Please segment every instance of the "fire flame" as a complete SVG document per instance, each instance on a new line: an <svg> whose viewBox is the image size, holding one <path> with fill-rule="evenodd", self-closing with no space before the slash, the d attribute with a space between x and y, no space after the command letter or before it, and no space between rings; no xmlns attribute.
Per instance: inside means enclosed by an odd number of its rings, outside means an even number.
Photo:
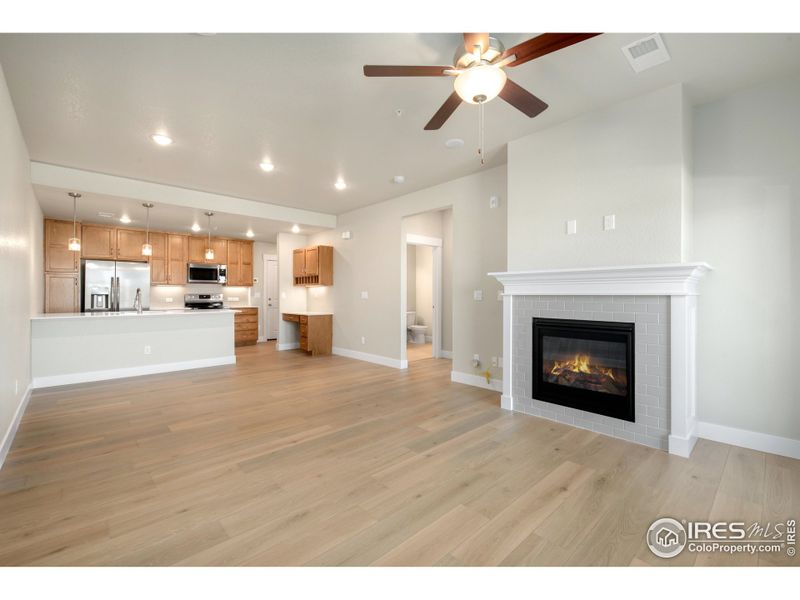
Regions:
<svg viewBox="0 0 800 600"><path fill-rule="evenodd" d="M607 376L613 380L615 380L613 369L600 367L591 364L589 355L581 354L576 354L572 360L562 361L556 361L550 373L554 375L559 375L564 372L569 371L587 374L602 374Z"/></svg>

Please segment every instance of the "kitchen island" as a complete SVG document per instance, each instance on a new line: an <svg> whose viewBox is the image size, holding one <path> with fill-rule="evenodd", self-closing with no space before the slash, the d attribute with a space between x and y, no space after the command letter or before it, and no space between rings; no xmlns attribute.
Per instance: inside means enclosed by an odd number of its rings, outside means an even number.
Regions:
<svg viewBox="0 0 800 600"><path fill-rule="evenodd" d="M33 387L38 388L224 365L235 364L234 341L234 309L200 310L178 309L174 310L151 310L142 312L53 313L34 316L31 320L31 358Z"/></svg>

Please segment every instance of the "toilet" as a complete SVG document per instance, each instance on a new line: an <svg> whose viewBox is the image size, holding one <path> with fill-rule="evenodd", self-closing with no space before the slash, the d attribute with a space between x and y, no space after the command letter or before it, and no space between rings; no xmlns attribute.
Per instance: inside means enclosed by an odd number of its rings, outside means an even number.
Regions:
<svg viewBox="0 0 800 600"><path fill-rule="evenodd" d="M423 344L426 342L425 338L428 327L424 325L416 325L416 315L415 311L408 311L406 314L406 323L409 342L415 344Z"/></svg>

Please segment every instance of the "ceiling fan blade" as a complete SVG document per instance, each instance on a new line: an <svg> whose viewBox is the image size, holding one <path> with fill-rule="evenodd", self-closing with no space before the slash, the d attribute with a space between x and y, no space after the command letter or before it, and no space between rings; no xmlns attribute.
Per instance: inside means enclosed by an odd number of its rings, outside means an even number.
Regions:
<svg viewBox="0 0 800 600"><path fill-rule="evenodd" d="M426 125L425 124L424 130L439 130L442 126L458 107L462 101L458 94L454 91Z"/></svg>
<svg viewBox="0 0 800 600"><path fill-rule="evenodd" d="M532 118L536 116L548 108L548 104L509 79L508 78L499 96L504 100L528 116Z"/></svg>
<svg viewBox="0 0 800 600"><path fill-rule="evenodd" d="M450 66L408 66L386 65L365 65L363 68L364 75L368 77L393 77L440 76L448 76L444 71L453 68Z"/></svg>
<svg viewBox="0 0 800 600"><path fill-rule="evenodd" d="M516 59L508 65L514 67L534 59L556 51L599 35L601 33L544 33L506 50L503 56L515 55Z"/></svg>
<svg viewBox="0 0 800 600"><path fill-rule="evenodd" d="M479 44L481 47L481 55L489 48L489 33L463 33L465 51L471 54L474 52L474 46Z"/></svg>

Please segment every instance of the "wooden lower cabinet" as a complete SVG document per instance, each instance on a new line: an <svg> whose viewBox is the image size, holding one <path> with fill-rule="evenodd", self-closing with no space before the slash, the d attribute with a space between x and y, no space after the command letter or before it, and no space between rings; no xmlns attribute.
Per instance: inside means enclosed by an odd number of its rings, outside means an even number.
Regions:
<svg viewBox="0 0 800 600"><path fill-rule="evenodd" d="M45 273L45 313L68 313L79 312L80 308L80 282L78 273Z"/></svg>
<svg viewBox="0 0 800 600"><path fill-rule="evenodd" d="M298 323L299 337L299 345L301 349L313 355L330 355L332 352L332 314L317 314L313 315L300 313L283 313L282 317L284 321L293 322Z"/></svg>
<svg viewBox="0 0 800 600"><path fill-rule="evenodd" d="M258 307L233 308L238 311L234 316L234 336L235 346L255 345L258 340Z"/></svg>

